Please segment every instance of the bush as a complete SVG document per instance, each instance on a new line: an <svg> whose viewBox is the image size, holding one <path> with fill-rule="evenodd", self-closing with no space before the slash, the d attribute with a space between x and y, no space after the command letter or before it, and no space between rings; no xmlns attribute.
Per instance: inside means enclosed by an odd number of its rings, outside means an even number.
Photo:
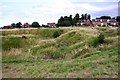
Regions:
<svg viewBox="0 0 120 80"><path fill-rule="evenodd" d="M93 38L90 42L90 46L96 47L100 44L106 43L105 42L104 38L105 38L103 33L99 33L101 34L96 38Z"/></svg>
<svg viewBox="0 0 120 80"><path fill-rule="evenodd" d="M91 46L95 47L99 45L99 43L98 38L94 38L96 39L92 39L90 42L90 46Z"/></svg>
<svg viewBox="0 0 120 80"><path fill-rule="evenodd" d="M53 38L56 38L60 36L63 32L63 30L56 30L53 34Z"/></svg>
<svg viewBox="0 0 120 80"><path fill-rule="evenodd" d="M64 30L60 29L53 29L47 28L45 29L39 29L36 35L38 35L40 38L45 39L56 38L56 35L57 37L63 33L64 33Z"/></svg>
<svg viewBox="0 0 120 80"><path fill-rule="evenodd" d="M22 38L26 39L27 37L26 36L22 36Z"/></svg>
<svg viewBox="0 0 120 80"><path fill-rule="evenodd" d="M13 37L9 38L3 38L2 41L2 47L3 51L10 50L13 48L21 48L25 47L26 42L21 38L19 37Z"/></svg>
<svg viewBox="0 0 120 80"><path fill-rule="evenodd" d="M102 44L106 41L104 41L105 38L103 33L99 33L101 34L98 36L98 41L101 45Z"/></svg>

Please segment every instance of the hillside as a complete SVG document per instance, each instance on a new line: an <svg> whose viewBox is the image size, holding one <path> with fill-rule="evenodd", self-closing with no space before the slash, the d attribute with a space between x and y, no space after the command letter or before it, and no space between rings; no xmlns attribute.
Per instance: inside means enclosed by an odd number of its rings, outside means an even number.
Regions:
<svg viewBox="0 0 120 80"><path fill-rule="evenodd" d="M41 29L43 28L37 29L24 29L14 30L2 31L2 57L3 77L6 78L21 78L19 77L28 78L41 78L45 77L50 78L60 78L67 77L72 78L70 77L81 78L117 78L118 74L118 29L116 28L98 28L84 27L86 28L80 27L77 27L73 28L51 28ZM104 41L103 43L99 42L100 33L101 35L102 33L104 37Z"/></svg>

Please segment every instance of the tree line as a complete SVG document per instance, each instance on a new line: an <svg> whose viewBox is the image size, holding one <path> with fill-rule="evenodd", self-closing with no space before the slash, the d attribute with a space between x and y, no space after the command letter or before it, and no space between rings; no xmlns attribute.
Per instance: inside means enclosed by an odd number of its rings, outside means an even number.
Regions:
<svg viewBox="0 0 120 80"><path fill-rule="evenodd" d="M22 28L22 23L20 22L16 23L12 23L11 26L15 28ZM38 22L34 22L30 25L28 23L24 23L26 24L32 27L37 28L41 27Z"/></svg>
<svg viewBox="0 0 120 80"><path fill-rule="evenodd" d="M91 15L86 13L85 14L81 14L81 17L79 13L76 13L74 17L72 15L66 16L62 16L59 18L57 23L56 24L57 27L62 26L60 27L64 26L62 27L67 26L65 27L70 26L77 26L77 22L80 20L84 19L88 19L91 20ZM120 16L118 16L111 18L111 16L102 16L98 18L95 19L116 19L119 23L120 26ZM33 22L31 25L31 27L35 28L44 27L48 27L48 25L44 25L44 24L41 25L37 22ZM11 26L15 28L22 28L22 23L20 22L16 23L12 23Z"/></svg>
<svg viewBox="0 0 120 80"><path fill-rule="evenodd" d="M85 19L89 19L91 22L91 15L86 13L85 14L81 14L81 17L79 13L77 13L72 19L72 15L66 16L62 17L64 16L59 17L61 18L59 19L58 20L57 26L62 26L60 27L65 26L77 26L77 22L80 20ZM119 24L120 26L120 16L113 17L109 16L101 16L98 18L95 19L115 19Z"/></svg>
<svg viewBox="0 0 120 80"><path fill-rule="evenodd" d="M78 12L72 19L72 15L66 16L62 17L64 16L59 17L61 18L59 19L58 20L57 26L76 26L78 21L81 19L89 19L90 21L91 15L86 13L87 14L82 14L80 18L80 16Z"/></svg>

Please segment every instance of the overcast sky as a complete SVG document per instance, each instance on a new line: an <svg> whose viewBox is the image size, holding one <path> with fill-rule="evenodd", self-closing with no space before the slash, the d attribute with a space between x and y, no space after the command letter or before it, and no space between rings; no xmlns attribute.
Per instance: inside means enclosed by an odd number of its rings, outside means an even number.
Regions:
<svg viewBox="0 0 120 80"><path fill-rule="evenodd" d="M76 0L0 0L0 26L9 25L12 23L22 22L23 23L27 22L31 24L32 22L36 21L40 23L41 24L46 24L48 22L57 22L57 20L62 16L74 15L73 16L77 13L81 14L79 15L86 13L91 14L91 17L94 18L102 16L102 15L111 16L113 17L118 15L118 1L120 0L94 0L94 3L93 1L83 0L84 1Z"/></svg>

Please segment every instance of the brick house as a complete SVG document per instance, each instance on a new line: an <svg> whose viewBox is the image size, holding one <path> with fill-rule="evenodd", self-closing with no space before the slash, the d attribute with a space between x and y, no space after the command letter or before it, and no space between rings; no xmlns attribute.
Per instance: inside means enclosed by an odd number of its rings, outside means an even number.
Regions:
<svg viewBox="0 0 120 80"><path fill-rule="evenodd" d="M109 22L110 24L110 19L95 19L96 25L101 26L108 26Z"/></svg>
<svg viewBox="0 0 120 80"><path fill-rule="evenodd" d="M89 25L92 27L97 26L95 25L100 26L106 26L104 27L111 26L117 26L118 25L118 21L117 23L116 19L92 19L92 21L88 19L80 19L77 24L82 25L80 26L86 25L84 26Z"/></svg>
<svg viewBox="0 0 120 80"><path fill-rule="evenodd" d="M56 24L54 23L47 23L47 26L51 28L55 28L56 26Z"/></svg>
<svg viewBox="0 0 120 80"><path fill-rule="evenodd" d="M22 26L22 28L31 28L33 26L27 23L24 23Z"/></svg>
<svg viewBox="0 0 120 80"><path fill-rule="evenodd" d="M2 29L13 29L14 27L10 25L2 27Z"/></svg>
<svg viewBox="0 0 120 80"><path fill-rule="evenodd" d="M78 25L79 23L82 27L84 25L87 26L85 25L93 27L95 26L95 22L88 19L81 19L78 21Z"/></svg>
<svg viewBox="0 0 120 80"><path fill-rule="evenodd" d="M86 19L80 19L77 24L82 26L85 25L86 25Z"/></svg>
<svg viewBox="0 0 120 80"><path fill-rule="evenodd" d="M118 25L118 21L117 23L116 19L111 19L110 21L110 25L113 26L117 26Z"/></svg>
<svg viewBox="0 0 120 80"><path fill-rule="evenodd" d="M118 25L118 21L117 23L116 19L97 19L95 20L96 24L96 25L101 26L106 26L106 27L111 25L112 26L117 26Z"/></svg>

